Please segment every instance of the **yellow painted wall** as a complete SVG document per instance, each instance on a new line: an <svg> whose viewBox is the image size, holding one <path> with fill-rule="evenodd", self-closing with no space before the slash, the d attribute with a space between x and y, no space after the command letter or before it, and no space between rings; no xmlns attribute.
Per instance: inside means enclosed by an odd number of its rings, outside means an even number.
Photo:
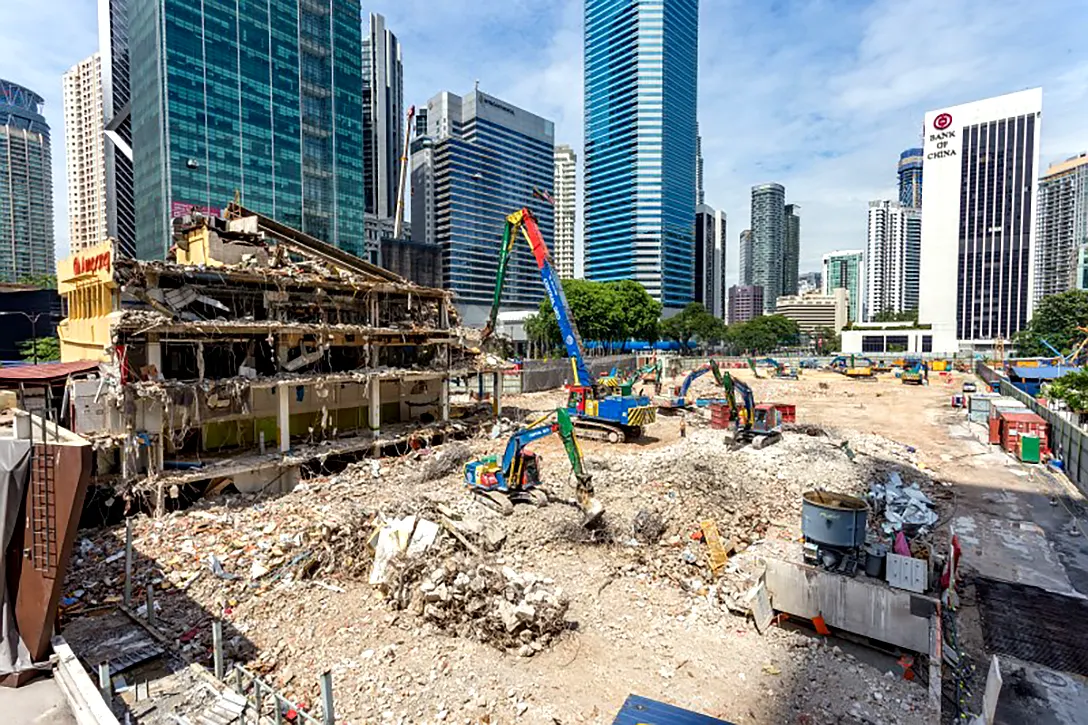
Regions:
<svg viewBox="0 0 1088 725"><path fill-rule="evenodd" d="M120 310L119 290L113 279L113 246L110 241L73 254L57 263L58 292L67 302L68 316L58 326L62 361L90 360L109 361L110 315Z"/></svg>

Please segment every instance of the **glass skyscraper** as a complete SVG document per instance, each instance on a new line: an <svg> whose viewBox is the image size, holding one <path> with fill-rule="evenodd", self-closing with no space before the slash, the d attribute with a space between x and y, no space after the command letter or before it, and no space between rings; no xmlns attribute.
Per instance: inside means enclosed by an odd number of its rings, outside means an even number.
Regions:
<svg viewBox="0 0 1088 725"><path fill-rule="evenodd" d="M785 259L786 235L785 188L776 182L752 186L751 199L751 253L752 284L762 287L764 292L763 302L765 315L774 312L777 299L782 293L783 270Z"/></svg>
<svg viewBox="0 0 1088 725"><path fill-rule="evenodd" d="M524 206L532 209L548 247L554 246L554 213L551 205L533 196L533 189L550 189L554 179L554 123L475 89L463 97L444 91L428 101L426 109L426 136L415 139L413 147L413 235L417 234L416 219L424 227L429 213L433 221L434 242L442 247L443 288L455 291L457 307L466 325L483 325L492 302L506 217ZM535 309L546 294L528 244L521 238L516 244L508 269L502 307L513 309ZM419 240L427 239L421 227Z"/></svg>
<svg viewBox="0 0 1088 725"><path fill-rule="evenodd" d="M50 129L41 111L45 100L36 93L20 85L0 79L0 281L17 282L26 277L55 274Z"/></svg>
<svg viewBox="0 0 1088 725"><path fill-rule="evenodd" d="M910 148L901 153L898 168L899 204L905 207L921 208L922 200L923 148Z"/></svg>
<svg viewBox="0 0 1088 725"><path fill-rule="evenodd" d="M698 0L585 0L585 271L588 279L598 281L635 279L668 308L680 308L694 299L694 235L696 183Z"/></svg>
<svg viewBox="0 0 1088 725"><path fill-rule="evenodd" d="M362 34L360 0L148 0L128 6L137 255L143 258L163 258L169 243L169 219L194 207L216 214L237 195L245 206L355 254L364 253L364 217L362 115Z"/></svg>

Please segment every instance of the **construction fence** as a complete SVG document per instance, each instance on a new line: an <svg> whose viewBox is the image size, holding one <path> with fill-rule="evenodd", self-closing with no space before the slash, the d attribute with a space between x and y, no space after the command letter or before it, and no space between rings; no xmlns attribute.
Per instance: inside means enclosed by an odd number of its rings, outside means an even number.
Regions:
<svg viewBox="0 0 1088 725"><path fill-rule="evenodd" d="M1005 377L980 361L977 361L975 370L977 375L991 385L998 381L1000 393L1024 403L1029 409L1048 422L1048 443L1054 457L1060 460L1065 474L1083 494L1088 495L1088 436L1080 426L1065 417L1061 412L1052 410L1041 404L1038 400L1012 385Z"/></svg>

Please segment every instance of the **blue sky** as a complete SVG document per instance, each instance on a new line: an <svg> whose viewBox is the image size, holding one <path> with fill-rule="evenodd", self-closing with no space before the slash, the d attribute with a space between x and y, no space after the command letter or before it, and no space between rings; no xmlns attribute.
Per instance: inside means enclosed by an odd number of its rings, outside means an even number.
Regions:
<svg viewBox="0 0 1088 725"><path fill-rule="evenodd" d="M786 185L788 201L800 204L802 217L802 271L819 268L820 255L837 248L863 247L868 200L895 197L895 166L900 151L919 142L924 111L1035 86L1043 86L1042 161L1044 165L1088 148L1088 1L1077 0L701 0L699 114L703 137L707 202L729 214L729 279L736 276L737 238L748 222L750 186L772 180ZM385 14L388 27L400 37L404 52L406 101L421 104L440 89L466 93L478 78L481 89L556 121L557 140L582 149L582 0L370 0L362 10ZM54 176L58 255L67 252L67 234L60 74L98 48L95 0L4 0L5 17L25 19L0 30L0 76L28 86L47 98L46 114L54 131Z"/></svg>

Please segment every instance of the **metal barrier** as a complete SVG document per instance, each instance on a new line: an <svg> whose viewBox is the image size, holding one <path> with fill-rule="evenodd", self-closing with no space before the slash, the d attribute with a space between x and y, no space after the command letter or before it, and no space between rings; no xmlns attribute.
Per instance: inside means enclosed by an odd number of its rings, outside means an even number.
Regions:
<svg viewBox="0 0 1088 725"><path fill-rule="evenodd" d="M1051 410L1039 403L1036 399L1013 385L1002 375L979 361L976 365L976 374L988 383L998 380L1001 394L1015 399L1025 404L1027 408L1048 422L1048 444L1054 456L1061 460L1065 474L1083 494L1088 495L1088 434L1078 425L1062 416L1059 412Z"/></svg>

